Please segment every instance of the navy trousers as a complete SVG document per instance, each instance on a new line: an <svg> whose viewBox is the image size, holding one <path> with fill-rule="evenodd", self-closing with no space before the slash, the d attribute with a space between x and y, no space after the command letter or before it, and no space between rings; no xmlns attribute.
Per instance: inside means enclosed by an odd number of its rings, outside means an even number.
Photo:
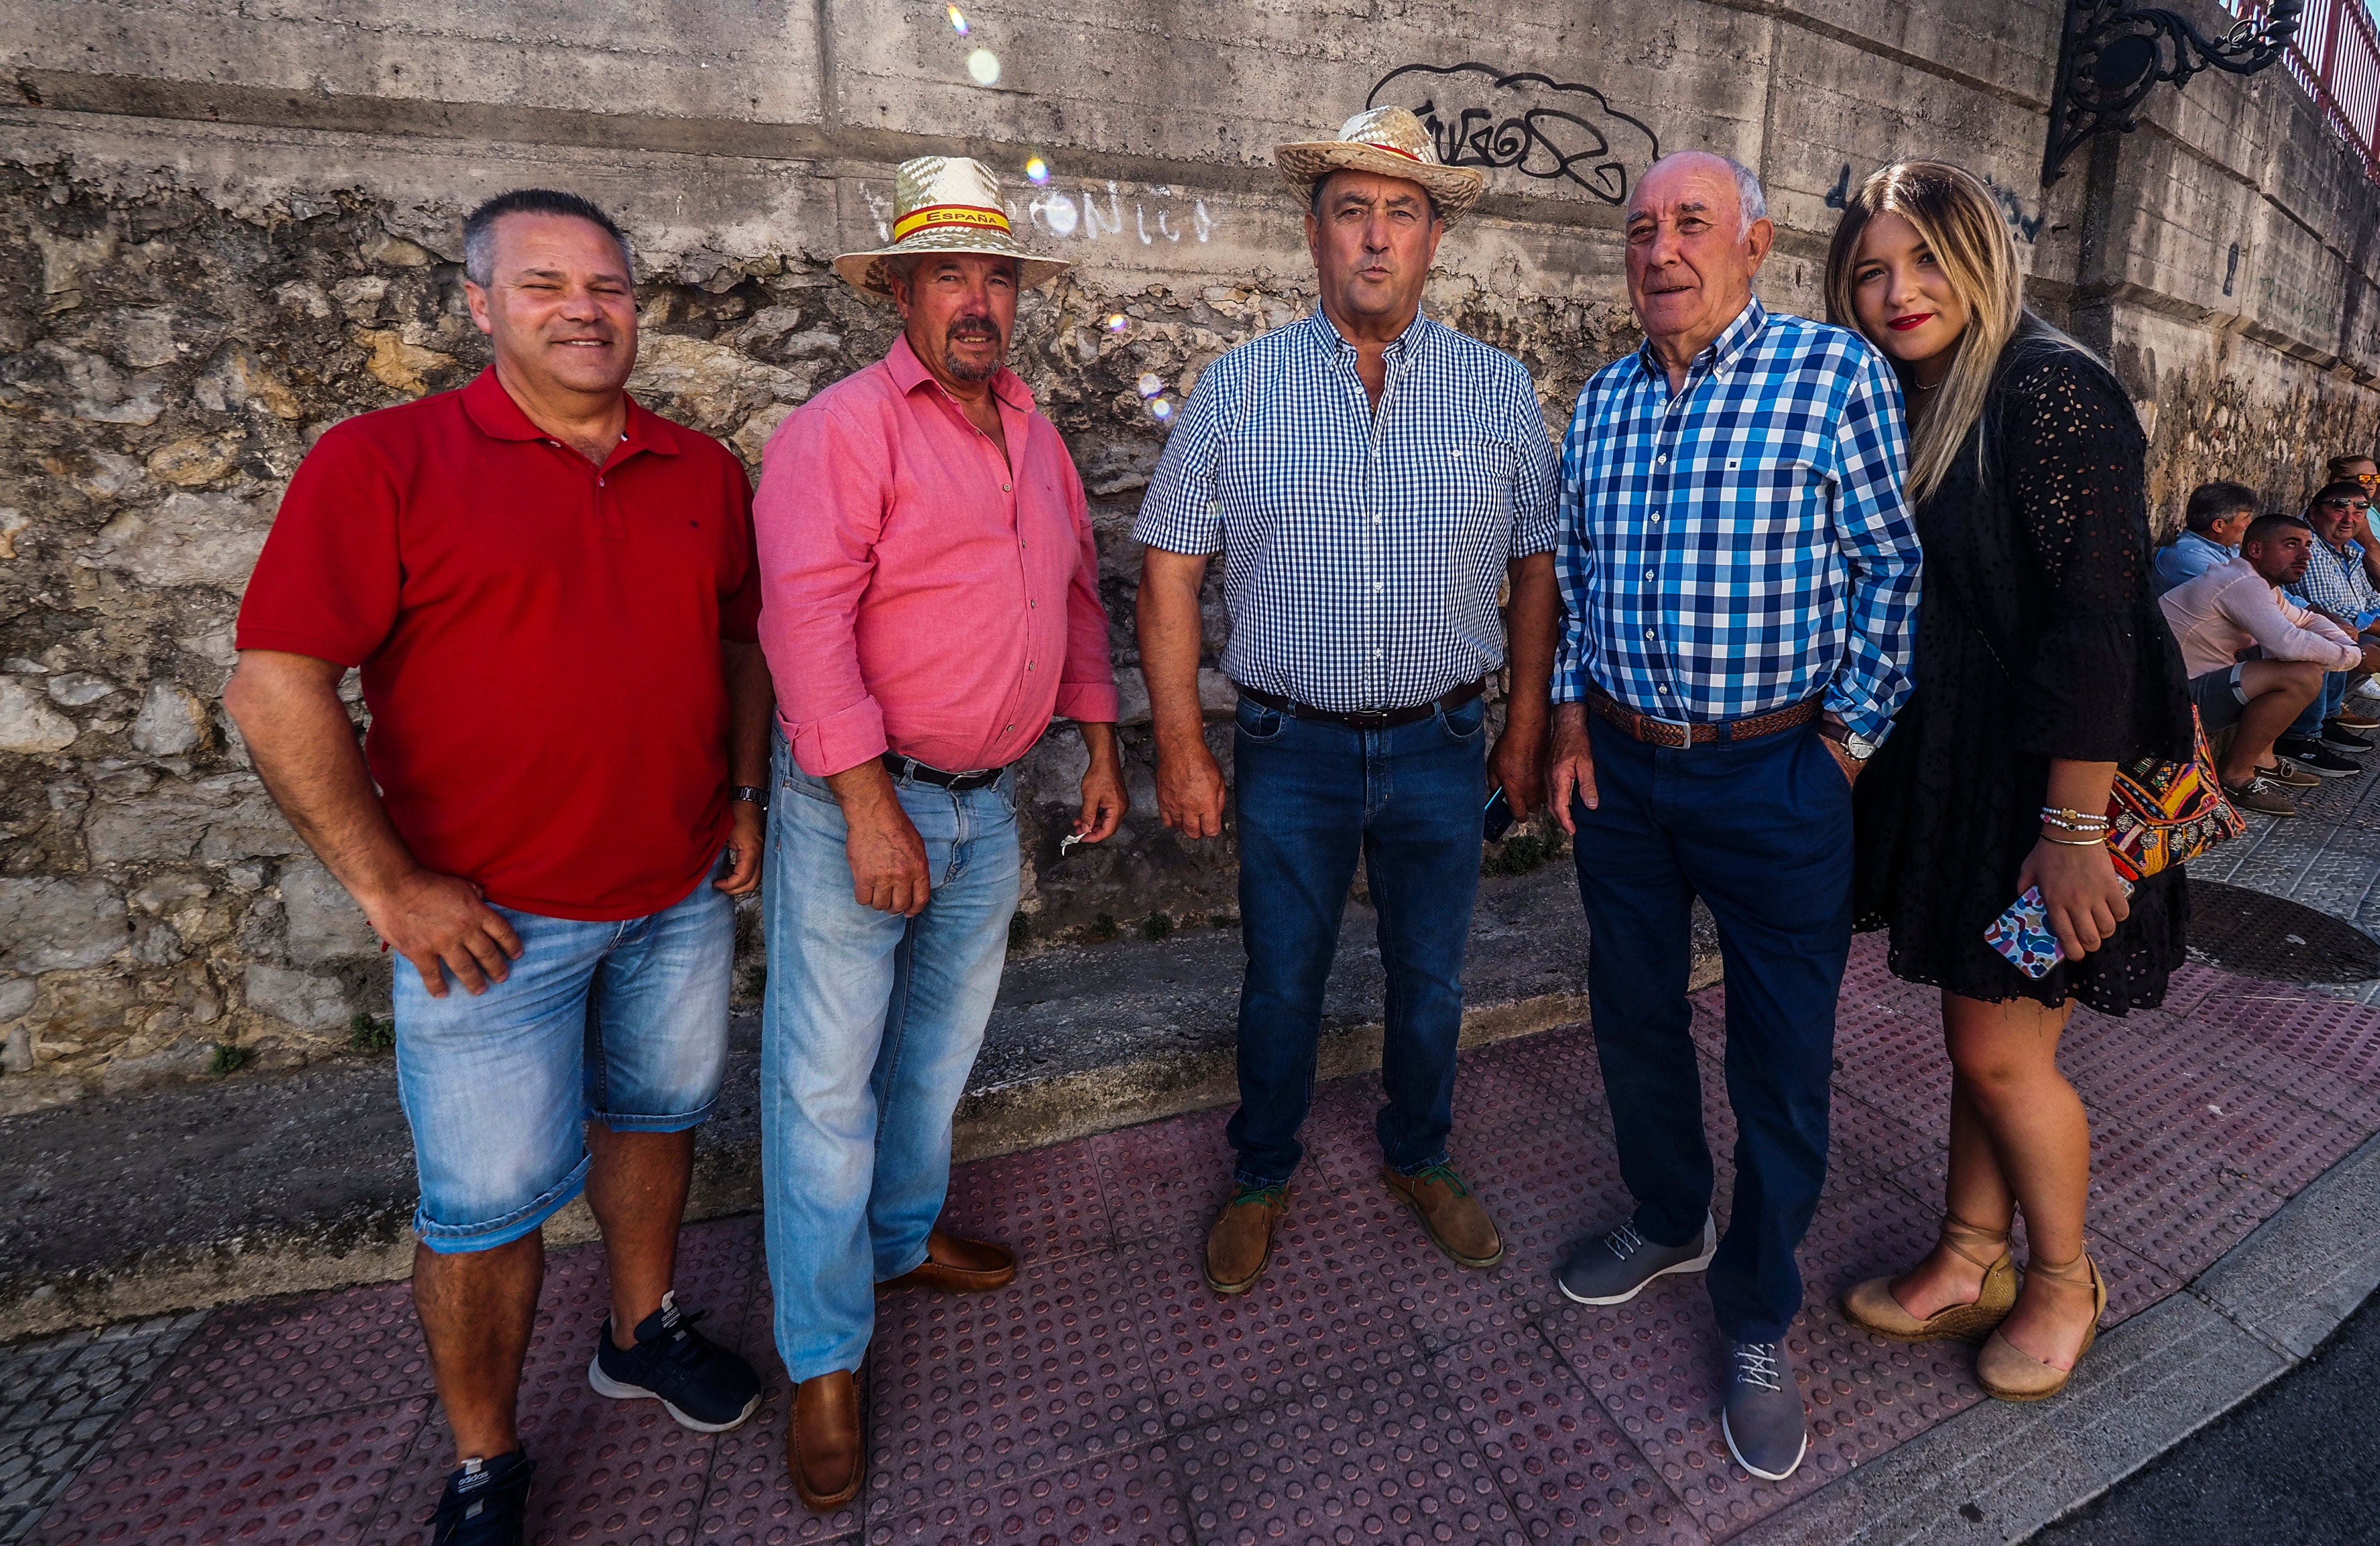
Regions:
<svg viewBox="0 0 2380 1546"><path fill-rule="evenodd" d="M1698 1238L1714 1190L1714 1167L1703 1124L1698 1058L1689 1033L1690 902L1700 895L1716 920L1726 972L1726 1084L1738 1127L1732 1210L1706 1281L1719 1324L1734 1341L1779 1342L1803 1301L1795 1252L1811 1221L1826 1174L1835 1010L1852 929L1852 807L1850 784L1815 728L1789 731L1744 743L1674 749L1647 747L1590 715L1600 808L1573 804L1576 867L1591 935L1589 990L1593 1025L1624 1181L1639 1206L1633 1223L1647 1240L1678 1246Z"/></svg>
<svg viewBox="0 0 2380 1546"><path fill-rule="evenodd" d="M1359 854L1365 864L1387 988L1381 1077L1385 1101L1375 1127L1387 1164L1406 1175L1447 1160L1462 1011L1462 973L1481 858L1486 732L1479 700L1409 724L1372 731L1281 714L1244 697L1238 706L1234 749L1242 925L1247 959L1240 1004L1237 1066L1241 1105L1226 1128L1241 1185L1286 1183L1304 1154L1297 1134L1310 1107L1324 992Z"/></svg>

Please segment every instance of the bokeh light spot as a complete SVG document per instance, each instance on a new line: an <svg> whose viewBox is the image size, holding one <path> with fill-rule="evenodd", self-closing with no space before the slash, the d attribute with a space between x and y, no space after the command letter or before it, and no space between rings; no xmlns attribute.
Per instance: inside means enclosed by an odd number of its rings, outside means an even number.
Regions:
<svg viewBox="0 0 2380 1546"><path fill-rule="evenodd" d="M951 25L957 35L964 37L969 33L969 25L965 17L957 5L946 5L946 13Z"/></svg>
<svg viewBox="0 0 2380 1546"><path fill-rule="evenodd" d="M966 60L966 67L971 78L979 85L989 87L996 84L1001 78L1001 63L996 54L987 48L978 48L969 54Z"/></svg>
<svg viewBox="0 0 2380 1546"><path fill-rule="evenodd" d="M1038 155L1028 158L1025 167L1025 174L1028 180L1038 186L1046 184L1051 175L1047 163Z"/></svg>
<svg viewBox="0 0 2380 1546"><path fill-rule="evenodd" d="M1144 373L1138 378L1137 388L1139 395L1145 398L1157 397L1163 390L1163 384L1160 378L1152 372Z"/></svg>
<svg viewBox="0 0 2380 1546"><path fill-rule="evenodd" d="M1163 420L1172 418L1172 407L1167 399L1160 397L1150 403L1150 410L1157 419Z"/></svg>
<svg viewBox="0 0 2380 1546"><path fill-rule="evenodd" d="M1129 327L1129 321L1123 313L1109 315L1104 324L1107 331L1112 334L1122 334Z"/></svg>

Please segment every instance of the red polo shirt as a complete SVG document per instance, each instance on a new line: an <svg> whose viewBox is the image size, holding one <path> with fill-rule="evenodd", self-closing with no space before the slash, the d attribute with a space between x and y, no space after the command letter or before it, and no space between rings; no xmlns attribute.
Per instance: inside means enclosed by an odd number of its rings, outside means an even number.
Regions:
<svg viewBox="0 0 2380 1546"><path fill-rule="evenodd" d="M246 592L237 633L237 648L293 652L359 667L370 719L365 755L396 829L423 865L480 883L491 902L538 914L596 921L639 917L673 906L703 882L727 834L728 709L720 641L754 641L759 601L747 473L719 443L629 403L624 438L601 469L531 423L490 370L465 388L349 419L326 432L296 472Z"/></svg>

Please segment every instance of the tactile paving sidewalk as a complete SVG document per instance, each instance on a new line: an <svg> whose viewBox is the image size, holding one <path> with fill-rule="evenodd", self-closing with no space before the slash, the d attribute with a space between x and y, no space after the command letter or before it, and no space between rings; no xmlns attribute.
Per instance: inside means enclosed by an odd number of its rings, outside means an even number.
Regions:
<svg viewBox="0 0 2380 1546"><path fill-rule="evenodd" d="M785 1384L770 1343L770 1299L755 1219L689 1230L679 1296L768 1372L770 1394L746 1430L714 1438L681 1430L655 1405L605 1402L582 1374L605 1308L600 1250L556 1253L524 1394L525 1441L539 1465L533 1541L907 1546L1423 1546L1718 1541L1980 1400L1967 1347L1887 1344L1850 1329L1830 1304L1852 1281L1907 1263L1925 1246L1938 1205L1947 1085L1933 994L1890 979L1875 938L1859 941L1841 1001L1832 1174L1802 1257L1810 1296L1791 1344L1813 1423L1811 1459L1784 1485L1757 1482L1731 1464L1717 1425L1718 1334L1698 1279L1669 1279L1616 1309L1572 1307L1550 1285L1568 1244L1626 1214L1589 1032L1570 1027L1464 1057L1454 1157L1504 1227L1509 1257L1494 1272L1465 1272L1439 1257L1378 1179L1369 1076L1323 1087L1272 1267L1257 1293L1219 1300L1199 1274L1202 1234L1225 1187L1224 1112L1203 1113L961 1169L949 1223L1017 1246L1025 1271L999 1295L886 1299L868 1369L872 1474L860 1505L820 1518L794 1499L783 1465ZM91 1462L61 1490L27 1538L44 1546L374 1543L420 1540L450 1455L404 1286L392 1284L224 1309L188 1336ZM2171 1294L2380 1126L2380 1010L2192 966L2162 1011L2114 1021L2079 1011L2064 1062L2094 1113L2094 1242L2120 1320ZM1702 994L1695 1026L1724 1217L1733 1130L1718 1070L1724 997Z"/></svg>

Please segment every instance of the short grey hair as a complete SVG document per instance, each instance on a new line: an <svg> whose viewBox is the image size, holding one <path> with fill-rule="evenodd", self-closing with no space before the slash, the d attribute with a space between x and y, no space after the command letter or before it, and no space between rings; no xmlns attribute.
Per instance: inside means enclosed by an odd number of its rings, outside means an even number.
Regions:
<svg viewBox="0 0 2380 1546"><path fill-rule="evenodd" d="M488 199L468 213L464 225L466 278L484 289L492 286L496 226L503 217L512 214L551 214L583 220L600 228L617 245L632 283L634 279L634 256L625 232L605 210L579 195L553 189L531 188L514 190Z"/></svg>
<svg viewBox="0 0 2380 1546"><path fill-rule="evenodd" d="M1741 215L1739 240L1748 237L1751 226L1755 221L1767 217L1765 193L1756 173L1746 164L1723 152L1702 148L1671 152L1660 158L1638 178L1638 186L1655 170L1671 162L1690 157L1706 157L1718 161L1729 170L1738 194Z"/></svg>

